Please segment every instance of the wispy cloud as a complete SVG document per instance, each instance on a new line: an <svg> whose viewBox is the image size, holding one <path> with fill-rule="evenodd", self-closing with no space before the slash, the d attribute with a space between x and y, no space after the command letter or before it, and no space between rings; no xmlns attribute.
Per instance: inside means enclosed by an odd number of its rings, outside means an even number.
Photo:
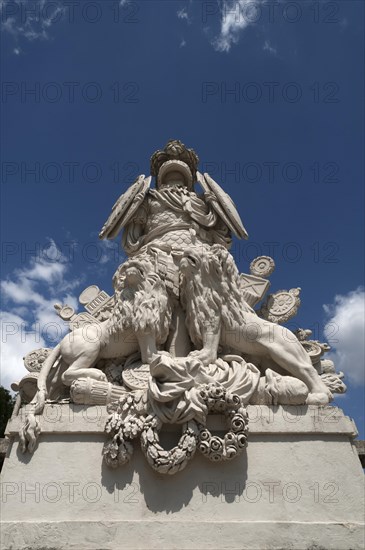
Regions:
<svg viewBox="0 0 365 550"><path fill-rule="evenodd" d="M192 4L192 0L190 0L189 4L177 10L176 14L179 19L183 21L189 25L192 23L192 18L189 12L191 8ZM183 38L182 38L179 45L180 48L184 48L187 44L187 41Z"/></svg>
<svg viewBox="0 0 365 550"><path fill-rule="evenodd" d="M49 345L54 346L67 330L67 326L57 315L54 309L54 304L59 302L68 304L76 309L78 301L71 291L80 284L80 279L72 278L71 263L61 252L52 240L47 250L47 257L40 257L32 258L23 268L14 270L9 277L1 281L2 309L0 313L1 323L1 383L6 387L26 374L22 359L26 353L32 350Z"/></svg>
<svg viewBox="0 0 365 550"><path fill-rule="evenodd" d="M43 40L48 40L50 37L49 30L52 25L60 19L65 8L60 0L55 0L46 4L47 0L40 0L31 3L26 0L0 0L1 29L5 33L12 36L17 46L13 50L14 55L19 55L24 51L19 46L19 42L22 38L28 41Z"/></svg>
<svg viewBox="0 0 365 550"><path fill-rule="evenodd" d="M270 44L269 40L265 40L263 47L263 50L268 52L273 55L277 55L277 49Z"/></svg>
<svg viewBox="0 0 365 550"><path fill-rule="evenodd" d="M191 20L186 7L183 7L177 11L177 17L180 19L184 20L189 23L191 23Z"/></svg>
<svg viewBox="0 0 365 550"><path fill-rule="evenodd" d="M110 263L114 264L117 263L121 263L125 259L125 255L118 242L113 241L109 240L103 240L98 243L101 249L100 264L105 264ZM91 234L94 235L94 233Z"/></svg>
<svg viewBox="0 0 365 550"><path fill-rule="evenodd" d="M252 2L252 0L222 0L221 9L220 34L213 40L212 44L217 51L225 52L229 52L232 46L233 45L238 43L242 31L255 22L255 17L252 11L258 4L263 2L263 0L256 0L256 2Z"/></svg>
<svg viewBox="0 0 365 550"><path fill-rule="evenodd" d="M324 305L325 311L328 317L328 321L325 327L324 332L329 343L334 349L327 357L331 358L335 363L337 370L343 371L354 384L365 384L365 369L364 344L365 322L365 294L364 289L360 288L345 295L337 295L334 300L334 304Z"/></svg>
<svg viewBox="0 0 365 550"><path fill-rule="evenodd" d="M98 240L98 233L93 230L90 234L90 238L94 241L95 239L95 243L96 248L95 252L99 266L99 276L100 274L100 269L106 264L116 267L122 263L126 260L126 255L124 251L119 242L115 240ZM94 263L90 265L94 268Z"/></svg>

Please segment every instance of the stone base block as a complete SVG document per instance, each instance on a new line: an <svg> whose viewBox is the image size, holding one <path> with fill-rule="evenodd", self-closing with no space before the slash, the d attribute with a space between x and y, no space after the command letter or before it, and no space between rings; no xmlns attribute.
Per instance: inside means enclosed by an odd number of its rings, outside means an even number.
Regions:
<svg viewBox="0 0 365 550"><path fill-rule="evenodd" d="M106 415L105 408L68 405L47 405L42 420L42 432L34 456L20 455L17 445L17 433L22 417L13 418L8 427L8 434L12 441L4 465L2 477L2 549L75 549L79 550L94 549L257 549L354 550L364 548L364 480L361 465L352 441L357 432L353 422L335 407L281 407L249 406L250 432L247 451L231 462L212 463L198 452L185 470L173 476L164 476L151 471L136 441L134 456L129 464L116 470L110 470L102 463L102 449L105 438L103 431ZM170 425L161 438L166 447L174 445L180 435L180 427ZM224 418L210 417L210 429L219 433L224 429Z"/></svg>

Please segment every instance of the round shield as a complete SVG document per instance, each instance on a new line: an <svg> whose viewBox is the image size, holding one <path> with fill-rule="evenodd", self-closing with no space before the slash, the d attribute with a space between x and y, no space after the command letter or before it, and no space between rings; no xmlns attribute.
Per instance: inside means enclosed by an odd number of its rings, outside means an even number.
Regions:
<svg viewBox="0 0 365 550"><path fill-rule="evenodd" d="M140 198L136 197L135 198L128 210L124 216L121 221L120 227L125 227L127 224L133 217L140 205L143 201L150 186L151 181L152 177L150 176L144 180L142 188L138 194Z"/></svg>
<svg viewBox="0 0 365 550"><path fill-rule="evenodd" d="M205 191L210 193L215 198L211 201L213 207L232 232L239 238L248 239L248 234L244 227L238 212L230 196L205 172L203 176L198 173L198 179L204 190Z"/></svg>
<svg viewBox="0 0 365 550"><path fill-rule="evenodd" d="M141 360L136 360L136 361L128 363L128 361L125 365L122 372L122 378L125 385L129 388L133 390L145 389L148 388L148 382L150 375L150 368L148 364L143 364Z"/></svg>
<svg viewBox="0 0 365 550"><path fill-rule="evenodd" d="M138 203L136 208L134 203L136 196L141 193L145 195L146 192L150 185L151 177L146 180L144 175L140 175L134 183L128 189L125 193L120 196L114 205L111 213L104 225L99 235L100 240L105 238L110 239L115 237L126 222L122 219L125 217L129 218L129 208L132 206L134 210L138 207L141 201L137 201Z"/></svg>

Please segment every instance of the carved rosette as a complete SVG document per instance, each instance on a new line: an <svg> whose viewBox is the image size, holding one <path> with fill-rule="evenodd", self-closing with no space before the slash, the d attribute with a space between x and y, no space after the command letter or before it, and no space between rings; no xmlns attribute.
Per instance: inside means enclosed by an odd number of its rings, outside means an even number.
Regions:
<svg viewBox="0 0 365 550"><path fill-rule="evenodd" d="M299 297L301 288L295 288L288 290L281 290L269 295L266 302L257 313L260 317L277 324L285 323L297 314L301 302Z"/></svg>
<svg viewBox="0 0 365 550"><path fill-rule="evenodd" d="M265 278L270 276L273 272L275 268L275 262L271 257L267 256L261 256L256 258L251 262L250 267L250 272L252 275Z"/></svg>

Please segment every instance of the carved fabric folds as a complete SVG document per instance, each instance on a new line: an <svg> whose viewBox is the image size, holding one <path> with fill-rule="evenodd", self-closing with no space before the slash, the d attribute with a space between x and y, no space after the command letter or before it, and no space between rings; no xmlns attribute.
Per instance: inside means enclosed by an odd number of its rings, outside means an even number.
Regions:
<svg viewBox="0 0 365 550"><path fill-rule="evenodd" d="M183 423L193 419L205 424L207 412L207 407L199 392L199 386L203 384L221 384L228 392L237 394L242 400L242 404L247 404L258 385L260 377L260 372L254 365L247 363L238 356L227 356L217 359L216 363L206 367L198 360L194 358L173 358L167 355L162 355L155 358L150 366L151 372L148 389L149 401L154 411L163 423Z"/></svg>

